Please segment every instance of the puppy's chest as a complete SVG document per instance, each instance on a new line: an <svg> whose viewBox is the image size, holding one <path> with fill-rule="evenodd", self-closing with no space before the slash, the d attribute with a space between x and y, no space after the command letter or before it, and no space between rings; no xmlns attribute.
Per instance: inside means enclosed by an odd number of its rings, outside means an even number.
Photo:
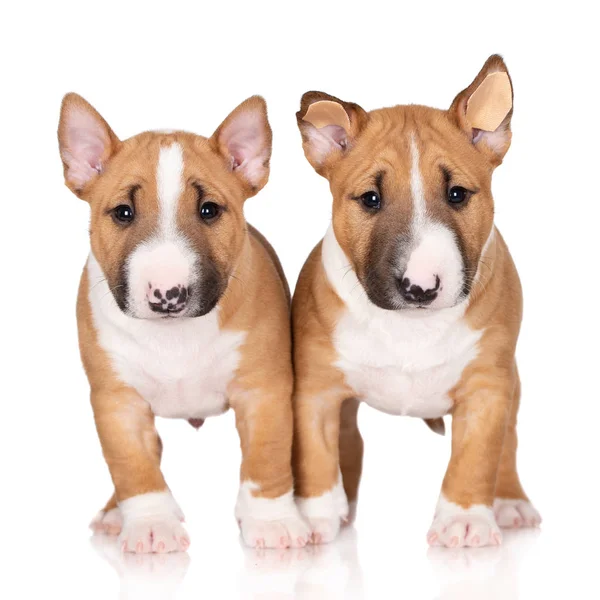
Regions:
<svg viewBox="0 0 600 600"><path fill-rule="evenodd" d="M359 320L348 312L342 316L335 330L334 345L338 355L337 367L344 373L347 382L360 399L377 409L392 414L428 418L440 417L452 408L452 401L448 393L460 379L464 369L478 354L477 344L482 332L471 330L461 319L431 318L422 322L415 318L408 318L393 314L388 317Z"/></svg>
<svg viewBox="0 0 600 600"><path fill-rule="evenodd" d="M240 358L239 348L245 337L245 333L219 331L216 315L208 315L195 319L190 319L180 323L150 323L138 322L139 327L130 332L114 327L100 327L100 343L107 352L114 368L122 381L134 388L150 405L157 416L173 418L204 418L222 413L228 406L226 390L236 371Z"/></svg>

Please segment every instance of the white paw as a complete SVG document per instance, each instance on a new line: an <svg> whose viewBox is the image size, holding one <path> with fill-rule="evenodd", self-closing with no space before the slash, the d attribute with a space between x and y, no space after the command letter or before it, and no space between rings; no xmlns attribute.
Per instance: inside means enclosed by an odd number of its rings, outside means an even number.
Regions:
<svg viewBox="0 0 600 600"><path fill-rule="evenodd" d="M501 544L502 536L491 508L483 505L474 505L466 509L446 500L443 496L440 496L433 523L427 535L427 540L430 546L443 546L451 548L466 547L496 546Z"/></svg>
<svg viewBox="0 0 600 600"><path fill-rule="evenodd" d="M190 544L189 536L181 523L183 516L178 506L169 492L154 492L130 498L119 504L123 518L123 527L118 541L123 552L144 553L164 553L182 551L186 551Z"/></svg>
<svg viewBox="0 0 600 600"><path fill-rule="evenodd" d="M256 483L248 480L241 483L236 505L235 514L238 521L243 539L246 545L256 548L278 548L303 547L309 542L310 534L310 529L300 516L294 502L292 490L276 498L259 497L255 494L261 489Z"/></svg>
<svg viewBox="0 0 600 600"><path fill-rule="evenodd" d="M517 499L509 499L497 498L494 502L494 514L499 526L503 528L514 528L537 527L541 524L542 519L539 513L529 501Z"/></svg>
<svg viewBox="0 0 600 600"><path fill-rule="evenodd" d="M311 530L311 542L316 545L330 543L336 538L340 530L342 521L340 517L328 518L322 518L308 518Z"/></svg>
<svg viewBox="0 0 600 600"><path fill-rule="evenodd" d="M188 535L181 523L173 514L160 517L125 520L123 528L119 539L119 543L123 552L131 552L140 554L151 553L162 553L186 551L190 544Z"/></svg>
<svg viewBox="0 0 600 600"><path fill-rule="evenodd" d="M303 498L297 498L297 504L301 514L309 523L311 527L311 539L314 544L328 543L334 540L339 533L342 522L347 522L349 518L349 505L343 488L341 474L338 482L331 490L317 497Z"/></svg>
<svg viewBox="0 0 600 600"><path fill-rule="evenodd" d="M280 520L270 521L245 517L240 520L240 527L243 539L246 545L256 548L300 548L305 546L309 542L310 534L310 529L304 521L298 517L285 518Z"/></svg>
<svg viewBox="0 0 600 600"><path fill-rule="evenodd" d="M90 528L96 533L108 535L119 535L122 528L122 517L120 509L117 507L105 512L106 511L100 511L92 521L90 524Z"/></svg>

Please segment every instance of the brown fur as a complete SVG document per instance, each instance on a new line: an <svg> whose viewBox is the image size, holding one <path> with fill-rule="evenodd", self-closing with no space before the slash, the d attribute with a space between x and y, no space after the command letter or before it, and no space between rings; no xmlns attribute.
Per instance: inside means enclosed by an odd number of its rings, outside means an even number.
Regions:
<svg viewBox="0 0 600 600"><path fill-rule="evenodd" d="M501 162L510 142L510 113L503 123L506 144L493 150L484 143L472 144L473 134L464 114L467 98L490 70L507 70L501 58L491 57L471 86L459 94L448 112L420 106L399 106L366 113L362 108L319 92L306 93L297 116L307 160L329 181L333 197L333 225L339 242L370 299L377 304L385 302L385 290L370 289L380 279L373 256L386 256L387 244L393 237L388 232L403 232L411 223L412 207L410 188L410 137L412 133L420 152L420 164L428 210L435 220L445 223L458 232L471 289L465 319L471 328L482 331L479 356L470 363L453 389L447 391L453 403L452 455L442 489L447 499L464 507L474 504L491 505L495 497L526 499L516 472L516 419L520 389L514 355L521 317L521 291L518 275L504 241L498 232L483 256L482 251L493 222L492 171ZM294 464L298 495L315 498L335 486L339 464L349 501L356 499L362 463L362 440L356 424L356 395L335 365L337 358L332 341L333 329L345 305L330 286L324 271L319 243L303 267L295 293L292 308L296 380L294 398L295 424ZM333 151L323 159L315 152L303 116L311 103L320 100L335 100L345 108L351 123L346 146ZM476 200L456 209L443 202L444 170L449 171L452 185L459 185L475 192ZM385 216L367 214L355 199L376 186L383 172ZM479 266L479 280L474 279Z"/></svg>
<svg viewBox="0 0 600 600"><path fill-rule="evenodd" d="M209 139L182 132L170 134L143 133L121 143L98 113L80 97L70 93L63 101L59 138L63 159L69 142L66 124L70 109L81 108L94 118L104 130L107 148L102 157L102 173L84 185L75 188L65 163L66 184L91 205L91 247L113 291L119 285L122 264L133 248L150 234L157 225L158 207L155 170L160 147L175 141L183 147L186 185L178 207L178 226L197 249L211 257L221 281L227 281L218 302L221 329L247 333L236 374L227 391L229 404L235 411L242 449L241 480L250 479L258 485L254 495L272 499L292 489L291 459L292 433L291 397L293 382L291 361L290 292L280 264L273 249L259 232L244 223L243 201L266 184L268 172L258 184L250 185L232 169L218 136L231 117ZM106 511L127 498L148 492L166 490L166 483L160 468L162 448L149 404L132 388L121 382L111 365L111 359L100 346L91 311L87 270L83 271L80 285L77 308L81 356L90 383L92 407L103 451L115 488L115 494L106 505ZM224 206L222 216L214 225L206 226L197 219L198 194L194 184L201 181L204 195ZM116 205L131 203L133 188L136 214L136 227L122 227L113 221L109 213ZM265 136L270 147L271 134L263 98L253 97L234 110L261 109L265 122Z"/></svg>

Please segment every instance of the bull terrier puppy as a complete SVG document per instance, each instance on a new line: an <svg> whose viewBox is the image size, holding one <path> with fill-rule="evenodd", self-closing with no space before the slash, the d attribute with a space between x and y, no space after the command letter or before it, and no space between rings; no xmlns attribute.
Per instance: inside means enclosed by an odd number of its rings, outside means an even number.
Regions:
<svg viewBox="0 0 600 600"><path fill-rule="evenodd" d="M160 467L162 444L155 427L155 416L185 419L197 427L207 418L234 408L242 449L241 484L235 512L246 544L262 547L303 546L308 540L310 531L297 512L292 493L291 447L293 431L291 397L293 384L288 286L276 254L263 236L244 221L244 201L255 194L268 182L271 136L264 99L252 96L233 111L209 138L182 132L145 132L121 142L98 112L77 94L67 94L62 104L58 135L66 185L91 206L91 250L80 283L77 312L81 356L91 387L91 401L101 445L114 485L114 495L92 523L94 529L119 535L122 550L137 553L184 551L190 545L180 509L166 483Z"/></svg>
<svg viewBox="0 0 600 600"><path fill-rule="evenodd" d="M362 401L386 413L423 418L435 430L443 430L443 415L452 414L452 453L428 538L429 544L453 547L496 545L502 541L500 527L527 527L539 525L540 517L524 493L516 469L516 423L521 389L514 355L521 321L522 298L519 278L505 242L494 225L494 204L491 191L492 172L501 162L511 142L512 86L504 61L492 55L472 83L456 97L448 111L410 104L366 112L359 106L317 91L304 94L297 117L306 158L318 173L328 179L333 198L333 218L329 230L305 263L294 295L292 312L296 377L294 400L295 420L294 460L299 508L310 523L314 541L327 542L337 536L341 521L351 518L357 498L364 444L357 426L357 409Z"/></svg>

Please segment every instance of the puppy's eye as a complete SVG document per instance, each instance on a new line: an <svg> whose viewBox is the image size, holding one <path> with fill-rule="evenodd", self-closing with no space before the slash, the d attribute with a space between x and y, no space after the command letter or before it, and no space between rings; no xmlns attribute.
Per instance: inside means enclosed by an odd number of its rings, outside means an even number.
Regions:
<svg viewBox="0 0 600 600"><path fill-rule="evenodd" d="M213 221L220 215L221 211L220 206L213 202L206 202L201 205L199 210L201 219L207 222Z"/></svg>
<svg viewBox="0 0 600 600"><path fill-rule="evenodd" d="M469 191L461 186L452 186L448 191L448 201L452 204L459 204L463 202L468 199L469 195Z"/></svg>
<svg viewBox="0 0 600 600"><path fill-rule="evenodd" d="M375 210L380 209L381 205L381 201L380 197L378 193L374 191L370 191L360 196L360 200L363 206L371 210Z"/></svg>
<svg viewBox="0 0 600 600"><path fill-rule="evenodd" d="M123 204L124 205L119 205L113 209L112 213L114 220L121 224L130 224L134 219L134 210L132 206L127 205Z"/></svg>

